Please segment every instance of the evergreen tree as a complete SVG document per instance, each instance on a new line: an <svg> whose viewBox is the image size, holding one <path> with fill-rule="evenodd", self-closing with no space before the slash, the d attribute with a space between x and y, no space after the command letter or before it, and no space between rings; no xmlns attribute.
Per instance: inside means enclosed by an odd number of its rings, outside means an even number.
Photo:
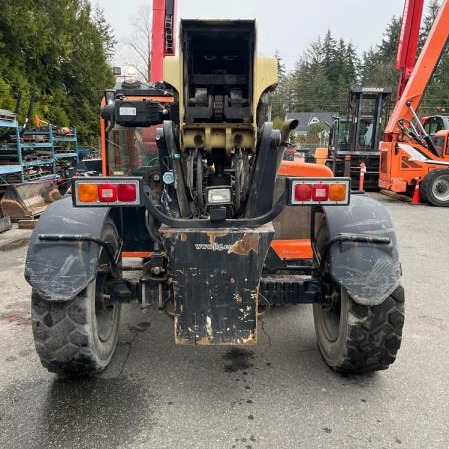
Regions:
<svg viewBox="0 0 449 449"><path fill-rule="evenodd" d="M364 84L373 84L381 86L392 86L394 98L397 87L399 76L395 66L396 56L401 24L400 19L393 18L386 29L382 43L364 53L363 64L361 69L362 79ZM435 71L427 89L420 108L421 115L436 113L443 111L449 112L449 61L448 46L446 48ZM436 0L432 0L429 5L422 24L419 43L418 55L424 45L440 8L441 1Z"/></svg>
<svg viewBox="0 0 449 449"><path fill-rule="evenodd" d="M104 13L104 9L97 3L95 6L93 19L96 27L102 38L104 51L106 57L108 61L111 61L114 55L117 42L111 25L106 21Z"/></svg>
<svg viewBox="0 0 449 449"><path fill-rule="evenodd" d="M27 108L27 101L33 93L35 97L34 113L59 126L77 126L82 144L93 145L97 144L99 103L105 88L112 86L115 80L107 61L104 38L91 15L90 3L86 0L2 0L0 11L0 108L13 109L16 97L21 94L23 99L19 119L23 121Z"/></svg>
<svg viewBox="0 0 449 449"><path fill-rule="evenodd" d="M426 91L420 107L420 111L421 115L428 115L442 113L449 113L449 44L445 48ZM423 22L421 44L422 47L431 29L440 7L441 2L437 0L432 0L428 7L428 12Z"/></svg>
<svg viewBox="0 0 449 449"><path fill-rule="evenodd" d="M398 77L398 73L395 66L396 62L397 49L401 26L401 20L393 16L384 33L384 37L381 43L365 52L364 51L362 66L360 71L362 84L367 85L391 87L393 90L393 98L397 89Z"/></svg>
<svg viewBox="0 0 449 449"><path fill-rule="evenodd" d="M329 30L323 39L319 38L312 42L297 63L291 77L295 110L304 111L317 111L346 112L348 88L356 82L358 61L355 48L351 43L347 44L343 39L336 40Z"/></svg>
<svg viewBox="0 0 449 449"><path fill-rule="evenodd" d="M286 113L290 111L292 107L292 101L291 76L286 73L285 67L278 53L276 53L276 57L278 65L278 84L271 98L272 110L272 120L278 119L281 123L285 118Z"/></svg>

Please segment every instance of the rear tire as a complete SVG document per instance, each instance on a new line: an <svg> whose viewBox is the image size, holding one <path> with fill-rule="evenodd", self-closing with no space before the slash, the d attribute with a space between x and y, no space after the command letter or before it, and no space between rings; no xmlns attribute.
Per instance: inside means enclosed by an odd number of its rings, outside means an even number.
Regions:
<svg viewBox="0 0 449 449"><path fill-rule="evenodd" d="M344 288L334 282L330 277L328 263L323 274L323 280L330 286L329 303L323 304L314 304L313 309L315 328L319 350L326 364L336 371L344 373L365 373L373 371L386 369L394 362L401 343L404 320L404 289L399 285L381 304L374 306L368 306L357 304ZM317 215L317 226L316 243L318 251L322 254L322 249L329 239L329 234L325 214Z"/></svg>
<svg viewBox="0 0 449 449"><path fill-rule="evenodd" d="M420 187L420 193L423 200L434 206L449 207L449 169L437 169L429 172L424 178Z"/></svg>
<svg viewBox="0 0 449 449"><path fill-rule="evenodd" d="M350 297L344 289L335 285L334 300L330 305L315 304L313 309L315 328L320 352L325 362L334 370L346 373L363 373L386 369L395 361L397 352L401 345L402 331L404 320L404 291L400 285L387 299L377 306L364 306L357 303Z"/></svg>
<svg viewBox="0 0 449 449"><path fill-rule="evenodd" d="M35 292L32 293L32 326L36 349L42 364L51 372L66 376L80 376L104 370L110 362L114 353L117 342L121 307L118 303L113 305L106 303L103 293L107 275L98 273L96 278L81 292L72 300L65 302L52 302L44 300ZM112 221L108 220L105 224L102 233L101 239L111 245L114 255L118 250L119 244L116 230ZM103 247L99 256L99 265L106 266L109 260Z"/></svg>

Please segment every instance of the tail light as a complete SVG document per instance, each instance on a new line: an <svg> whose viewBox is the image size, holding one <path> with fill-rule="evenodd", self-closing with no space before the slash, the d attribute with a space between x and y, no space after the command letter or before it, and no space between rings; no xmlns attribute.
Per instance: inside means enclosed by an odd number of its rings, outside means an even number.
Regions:
<svg viewBox="0 0 449 449"><path fill-rule="evenodd" d="M72 178L72 198L74 206L137 206L141 205L141 178L134 178L122 177L118 178L106 177L100 177L98 178L90 177L84 178Z"/></svg>
<svg viewBox="0 0 449 449"><path fill-rule="evenodd" d="M350 178L287 178L287 188L288 192L287 205L310 205L314 204L333 205L345 205L349 204L350 190Z"/></svg>
<svg viewBox="0 0 449 449"><path fill-rule="evenodd" d="M106 184L92 185L93 190L97 186L98 200L101 202L116 202L118 197L118 184L108 183ZM77 188L82 191L86 186L81 184Z"/></svg>

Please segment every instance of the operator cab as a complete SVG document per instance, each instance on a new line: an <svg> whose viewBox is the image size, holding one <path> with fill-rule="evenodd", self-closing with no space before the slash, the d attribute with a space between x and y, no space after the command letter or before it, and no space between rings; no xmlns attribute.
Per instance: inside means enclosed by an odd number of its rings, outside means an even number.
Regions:
<svg viewBox="0 0 449 449"><path fill-rule="evenodd" d="M434 143L437 150L442 158L448 158L449 156L449 129L445 129L438 131L433 137Z"/></svg>
<svg viewBox="0 0 449 449"><path fill-rule="evenodd" d="M158 161L156 141L156 129L164 120L169 118L172 114L170 107L174 100L172 93L162 89L162 85L155 85L144 83L138 80L135 72L130 72L128 68L123 78L116 84L115 89L106 91L104 103L102 110L102 143L104 166L104 174L111 176L140 176L152 168L158 165Z"/></svg>

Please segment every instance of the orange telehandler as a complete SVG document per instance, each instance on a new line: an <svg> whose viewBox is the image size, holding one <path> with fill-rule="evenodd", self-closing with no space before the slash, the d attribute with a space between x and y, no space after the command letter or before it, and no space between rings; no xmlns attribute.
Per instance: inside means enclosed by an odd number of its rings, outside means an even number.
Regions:
<svg viewBox="0 0 449 449"><path fill-rule="evenodd" d="M420 55L413 69L401 95L391 115L384 134L384 139L380 144L381 157L379 186L384 189L401 193L411 193L420 184L421 199L435 206L449 206L449 129L441 129L432 137L427 133L416 113L428 84L443 52L449 36L449 0L444 0Z"/></svg>

